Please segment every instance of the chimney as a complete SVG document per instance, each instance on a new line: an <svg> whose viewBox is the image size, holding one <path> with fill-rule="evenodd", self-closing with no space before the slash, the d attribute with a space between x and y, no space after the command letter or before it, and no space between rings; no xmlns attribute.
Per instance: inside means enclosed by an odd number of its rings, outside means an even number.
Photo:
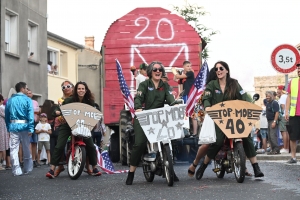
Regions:
<svg viewBox="0 0 300 200"><path fill-rule="evenodd" d="M85 37L85 46L89 48L94 49L94 43L95 39L94 41L94 36L89 36L91 37Z"/></svg>

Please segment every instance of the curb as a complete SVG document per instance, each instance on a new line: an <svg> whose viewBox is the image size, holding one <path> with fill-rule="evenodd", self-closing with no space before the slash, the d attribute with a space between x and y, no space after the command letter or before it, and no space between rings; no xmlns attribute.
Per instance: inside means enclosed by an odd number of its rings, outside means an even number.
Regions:
<svg viewBox="0 0 300 200"><path fill-rule="evenodd" d="M266 154L266 153L264 154L257 154L257 160L262 160L260 161L267 160L284 160L289 161L287 160L291 159L291 155L290 153L286 154L269 155ZM299 160L300 156L300 153L296 153L296 156Z"/></svg>

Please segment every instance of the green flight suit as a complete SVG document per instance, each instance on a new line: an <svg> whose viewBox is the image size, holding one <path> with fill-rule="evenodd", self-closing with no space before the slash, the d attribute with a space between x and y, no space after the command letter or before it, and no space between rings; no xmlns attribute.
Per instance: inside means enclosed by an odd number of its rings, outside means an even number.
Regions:
<svg viewBox="0 0 300 200"><path fill-rule="evenodd" d="M170 91L170 86L166 83L160 80L159 84L156 90L154 84L151 79L149 79L144 81L139 85L136 96L134 100L134 104L135 110L140 109L144 106L144 110L146 110L164 107L165 104L172 104L175 100L173 96ZM139 122L135 116L133 125L135 134L135 143L131 152L130 165L137 166L146 148L147 142L147 138Z"/></svg>
<svg viewBox="0 0 300 200"><path fill-rule="evenodd" d="M71 129L67 123L63 123L65 124L61 124L59 128L59 132L57 141L57 145L56 145L52 156L51 157L51 165L53 165L58 166L66 144L69 136L71 136ZM85 147L86 149L86 153L89 158L89 161L92 166L97 165L97 156L95 147L91 137L89 138L84 138L83 140L86 145ZM74 102L72 97L69 97L64 100L62 104L63 105Z"/></svg>
<svg viewBox="0 0 300 200"><path fill-rule="evenodd" d="M251 99L247 94L242 88L236 80L237 87L236 92L236 98L234 99L229 99L227 93L223 94L221 89L220 88L219 81L217 80L213 80L208 83L204 92L203 100L204 108L213 106L214 105L223 101L234 100L239 99L237 100L242 100L251 102ZM217 154L221 148L223 144L225 137L224 133L223 133L219 127L215 124L216 136L216 142L210 145L209 149L208 150L207 155L210 159L214 159ZM248 158L252 158L252 157L256 156L256 154L254 146L253 141L250 134L247 138L243 138L243 144L245 153ZM225 92L228 86L229 85L225 85Z"/></svg>

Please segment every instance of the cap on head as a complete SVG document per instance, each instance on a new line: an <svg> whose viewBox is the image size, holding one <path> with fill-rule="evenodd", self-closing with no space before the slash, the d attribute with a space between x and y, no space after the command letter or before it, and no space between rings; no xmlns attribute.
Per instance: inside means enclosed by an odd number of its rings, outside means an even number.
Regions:
<svg viewBox="0 0 300 200"><path fill-rule="evenodd" d="M42 113L41 112L40 117L46 117L47 119L47 114L46 113Z"/></svg>
<svg viewBox="0 0 300 200"><path fill-rule="evenodd" d="M282 90L286 89L285 88L285 86L281 85L279 85L277 89Z"/></svg>
<svg viewBox="0 0 300 200"><path fill-rule="evenodd" d="M142 69L145 70L147 69L147 64L146 63L142 63L142 65L141 63L139 67L140 69L141 71Z"/></svg>

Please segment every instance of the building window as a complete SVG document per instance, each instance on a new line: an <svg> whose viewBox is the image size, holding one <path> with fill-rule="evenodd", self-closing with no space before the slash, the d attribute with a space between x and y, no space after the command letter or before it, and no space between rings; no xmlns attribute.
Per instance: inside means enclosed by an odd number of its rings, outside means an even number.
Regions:
<svg viewBox="0 0 300 200"><path fill-rule="evenodd" d="M52 67L51 65L52 71L50 74L53 74L55 64L57 66L59 63L58 59L59 51L60 50L53 49L48 47L47 54L47 62L48 64L50 60L52 63ZM58 75L57 73L56 75Z"/></svg>
<svg viewBox="0 0 300 200"><path fill-rule="evenodd" d="M28 57L31 59L37 60L38 58L38 53L37 49L38 43L38 25L33 22L29 21L28 28Z"/></svg>
<svg viewBox="0 0 300 200"><path fill-rule="evenodd" d="M5 19L5 50L6 52L10 52L16 54L18 54L18 15L12 11L8 10L6 10Z"/></svg>

